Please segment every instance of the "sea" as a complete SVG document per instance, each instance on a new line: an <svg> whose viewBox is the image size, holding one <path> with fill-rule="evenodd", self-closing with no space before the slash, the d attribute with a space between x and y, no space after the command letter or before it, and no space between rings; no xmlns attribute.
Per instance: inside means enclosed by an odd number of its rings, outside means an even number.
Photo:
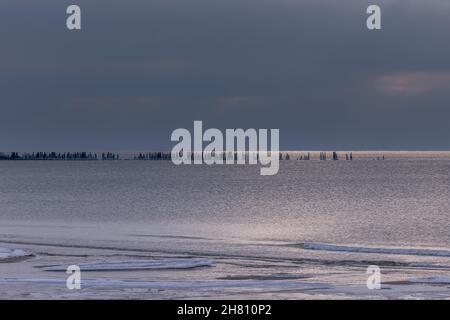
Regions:
<svg viewBox="0 0 450 320"><path fill-rule="evenodd" d="M289 160L281 160L278 175L262 177L259 165L175 165L170 161L142 160L78 161L0 161L0 299L81 299L94 298L135 299L433 299L450 299L450 152L352 151L353 160L346 160L347 151L338 152L340 160L319 160L319 152L310 151L311 160L302 160L308 151L289 151ZM81 289L68 289L66 268L79 265L81 276ZM377 288L368 284L375 279L381 283ZM373 269L380 273L374 279Z"/></svg>

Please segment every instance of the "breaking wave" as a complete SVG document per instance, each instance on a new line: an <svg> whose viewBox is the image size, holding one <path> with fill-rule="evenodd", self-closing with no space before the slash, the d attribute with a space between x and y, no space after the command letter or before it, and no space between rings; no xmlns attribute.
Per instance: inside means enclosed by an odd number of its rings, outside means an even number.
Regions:
<svg viewBox="0 0 450 320"><path fill-rule="evenodd" d="M406 255L425 256L429 256L450 257L450 250L430 249L406 248L396 248L374 247L349 246L318 243L301 243L303 244L293 245L299 247L306 250L313 250L326 251L339 252L362 253L387 254Z"/></svg>
<svg viewBox="0 0 450 320"><path fill-rule="evenodd" d="M87 263L78 264L82 271L115 271L138 270L146 270L177 269L189 269L199 267L209 267L213 265L212 261L208 259L194 258L181 258L177 259L163 259L141 260L115 261L110 261ZM50 267L47 267L43 270L50 271L66 271L67 266L54 266Z"/></svg>

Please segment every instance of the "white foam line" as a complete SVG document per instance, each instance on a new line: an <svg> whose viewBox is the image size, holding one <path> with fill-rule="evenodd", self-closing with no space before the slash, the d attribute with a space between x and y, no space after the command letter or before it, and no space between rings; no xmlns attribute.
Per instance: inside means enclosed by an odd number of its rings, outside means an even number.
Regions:
<svg viewBox="0 0 450 320"><path fill-rule="evenodd" d="M435 276L437 277L433 277L421 278L409 280L409 282L414 283L420 283L439 284L450 284L450 276Z"/></svg>
<svg viewBox="0 0 450 320"><path fill-rule="evenodd" d="M450 257L450 250L419 249L395 248L369 247L349 246L337 245L318 243L304 243L299 245L302 248L308 250L315 250L326 251L343 252L364 253L387 254L407 255L430 256Z"/></svg>
<svg viewBox="0 0 450 320"><path fill-rule="evenodd" d="M79 264L81 271L111 271L130 270L175 269L186 269L200 267L212 266L213 264L212 260L197 258L182 258L180 259L163 259L141 260L115 261L108 261L98 262ZM44 268L47 271L66 271L67 266L56 266Z"/></svg>

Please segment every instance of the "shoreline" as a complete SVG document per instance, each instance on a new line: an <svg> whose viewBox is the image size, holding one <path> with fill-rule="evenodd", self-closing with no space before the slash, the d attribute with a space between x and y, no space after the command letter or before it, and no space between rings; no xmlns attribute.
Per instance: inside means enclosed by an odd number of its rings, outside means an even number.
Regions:
<svg viewBox="0 0 450 320"><path fill-rule="evenodd" d="M450 259L446 257L405 255L395 255L353 252L317 252L313 250L303 250L268 242L246 242L210 239L205 240L182 238L169 234L161 234L146 238L109 233L87 239L76 239L76 234L84 229L75 227L69 238L63 236L50 227L41 224L40 232L49 236L37 238L22 236L30 229L26 227L16 227L16 233L10 231L6 240L2 224L0 247L23 250L33 255L25 259L0 262L0 291L2 299L63 299L67 298L82 299L98 298L100 291L102 298L127 299L332 299L403 299L408 298L431 299L450 299L450 278L446 277L450 270ZM366 265L378 262L383 270L382 290L368 290L366 286ZM65 267L74 264L80 265L82 276L82 290L67 290L66 279ZM387 259L395 263L386 263Z"/></svg>

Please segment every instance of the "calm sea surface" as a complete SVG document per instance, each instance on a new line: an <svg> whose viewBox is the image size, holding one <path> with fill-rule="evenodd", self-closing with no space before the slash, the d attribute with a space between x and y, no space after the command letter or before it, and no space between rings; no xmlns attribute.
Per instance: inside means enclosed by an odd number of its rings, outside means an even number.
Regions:
<svg viewBox="0 0 450 320"><path fill-rule="evenodd" d="M173 230L187 236L206 236L235 237L243 239L256 239L342 243L450 247L450 157L413 157L403 156L380 161L368 158L351 161L281 161L278 176L259 176L259 166L238 165L206 166L175 166L169 161L88 161L84 162L58 161L0 161L0 220L51 222L70 224L76 222L99 224L113 222L122 224L135 223L155 229L160 225L173 226Z"/></svg>

